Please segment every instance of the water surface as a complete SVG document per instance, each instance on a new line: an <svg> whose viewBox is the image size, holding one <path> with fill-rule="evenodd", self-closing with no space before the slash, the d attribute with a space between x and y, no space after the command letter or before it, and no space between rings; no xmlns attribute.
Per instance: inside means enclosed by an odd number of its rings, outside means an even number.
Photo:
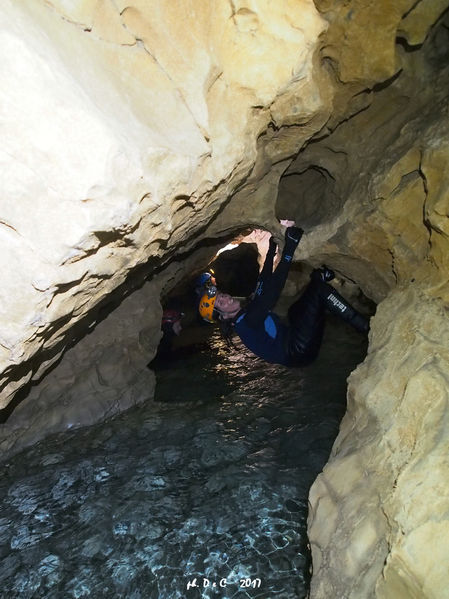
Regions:
<svg viewBox="0 0 449 599"><path fill-rule="evenodd" d="M365 354L365 339L344 324L330 321L319 360L307 369L291 369L265 364L238 345L238 351L229 351L214 330L206 347L173 362L172 368L159 370L156 398L112 420L84 430L61 434L22 452L2 465L0 523L0 596L7 598L104 598L125 597L129 599L240 598L289 599L306 597L310 564L306 531L308 489L327 459L345 409L346 377Z"/></svg>

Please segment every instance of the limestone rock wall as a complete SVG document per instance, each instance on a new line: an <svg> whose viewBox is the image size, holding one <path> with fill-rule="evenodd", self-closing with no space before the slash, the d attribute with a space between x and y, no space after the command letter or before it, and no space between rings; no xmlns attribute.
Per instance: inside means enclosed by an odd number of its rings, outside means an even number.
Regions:
<svg viewBox="0 0 449 599"><path fill-rule="evenodd" d="M193 267L193 259L181 263L172 263L165 271L148 282L119 302L111 296L109 304L104 304L98 314L99 321L92 324L87 334L75 345L66 351L58 364L19 401L0 431L0 449L4 459L20 450L40 440L46 435L84 426L112 417L129 408L153 397L156 375L146 366L154 355L162 333L160 327L162 312L160 299L184 273L184 268ZM196 255L195 260L201 259L201 255Z"/></svg>
<svg viewBox="0 0 449 599"><path fill-rule="evenodd" d="M93 311L101 300L125 281L136 267L150 260L159 265L195 241L253 168L257 153L257 138L274 119L279 127L286 111L276 108L282 103L307 120L324 108L312 65L317 41L326 24L311 0L291 1L279 6L264 2L233 4L223 0L199 4L195 0L140 2L95 1L79 3L7 0L1 9L0 36L2 55L1 122L2 132L1 163L3 177L0 222L1 309L0 370L2 374L0 407L5 407L23 385L38 379L63 353L69 329ZM300 147L301 140L290 140L290 155Z"/></svg>
<svg viewBox="0 0 449 599"><path fill-rule="evenodd" d="M348 408L329 462L314 484L310 496L311 508L309 534L313 549L314 576L311 597L371 597L392 598L446 597L448 577L446 566L448 521L448 419L449 359L447 311L440 302L410 288L392 294L380 304L374 320L368 357L350 377Z"/></svg>
<svg viewBox="0 0 449 599"><path fill-rule="evenodd" d="M435 31L419 52L404 55L402 75L374 97L369 108L335 130L326 140L304 152L289 169L299 178L310 171L310 165L319 165L329 181L328 195L345 193L347 199L338 216L319 226L329 235L319 257L345 272L358 255L358 265L352 268L361 282L365 268L371 272L364 291L379 303L371 328L368 358L349 378L348 408L327 466L314 484L310 494L309 536L312 548L314 572L310 597L323 599L328 597L436 598L447 596L448 576L445 563L449 502L447 479L449 337L448 332L449 181L448 174L448 54L441 44L441 33L448 42L446 26L442 32ZM347 175L342 176L342 164Z"/></svg>
<svg viewBox="0 0 449 599"><path fill-rule="evenodd" d="M347 412L330 460L311 490L310 531L314 570L311 598L444 597L449 587L445 565L447 521L447 407L449 268L448 26L446 0L351 1L311 0L158 1L93 0L85 2L4 0L0 17L1 77L0 104L1 149L0 256L2 275L0 319L1 407L17 406L0 431L3 456L52 432L102 419L150 396L155 381L146 367L159 341L160 296L186 273L208 260L215 244L251 227L263 227L279 235L277 218L294 218L307 229L298 257L310 266L325 262L336 269L340 278L379 304L372 323L368 358L350 378Z"/></svg>

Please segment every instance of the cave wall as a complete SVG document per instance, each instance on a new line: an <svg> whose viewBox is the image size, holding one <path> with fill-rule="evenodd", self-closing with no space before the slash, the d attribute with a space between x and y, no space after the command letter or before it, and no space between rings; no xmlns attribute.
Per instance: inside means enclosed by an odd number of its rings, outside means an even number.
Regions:
<svg viewBox="0 0 449 599"><path fill-rule="evenodd" d="M448 156L448 29L445 23L434 30L420 49L397 48L402 60L402 72L386 86L373 91L369 107L337 127L329 136L307 147L285 172L300 176L315 165L326 171L330 189L324 192L346 198L343 208L314 230L325 229L327 240L312 260L328 262L341 273L351 269L357 281L363 281L363 270L370 270L370 280L363 290L379 304L371 322L369 356L349 378L348 409L327 466L312 487L310 495L309 536L312 548L314 569L311 596L409 598L446 596L448 579L443 559L447 553L448 473L447 451L449 424L447 415L449 379L447 320L448 308Z"/></svg>
<svg viewBox="0 0 449 599"><path fill-rule="evenodd" d="M2 284L0 359L2 408L21 400L0 430L0 446L5 456L51 432L105 418L151 396L155 379L146 367L159 342L160 296L188 272L207 262L222 241L251 226L264 227L281 236L277 218L294 218L307 229L296 258L312 266L326 262L348 283L379 304L371 325L368 359L350 376L347 413L328 464L311 489L309 526L313 560L312 597L442 597L449 585L445 564L448 503L447 478L448 265L448 41L447 1L437 0L383 2L319 0L272 3L263 0L198 2L139 1L39 2L6 0L0 18L0 42L3 52L1 103L3 194L0 217Z"/></svg>
<svg viewBox="0 0 449 599"><path fill-rule="evenodd" d="M371 334L369 355L349 379L348 408L328 464L315 482L310 493L309 537L312 545L314 569L311 597L370 597L395 598L446 597L448 577L445 561L447 553L448 511L448 382L447 308L414 288L395 291L379 305Z"/></svg>
<svg viewBox="0 0 449 599"><path fill-rule="evenodd" d="M5 0L1 16L2 80L2 144L3 198L0 231L3 280L0 351L1 392L0 407L5 407L26 383L36 381L63 354L70 329L94 311L100 300L120 286L136 268L152 259L149 272L193 244L254 167L257 154L257 137L268 127L279 104L299 103L295 110L308 119L322 109L321 93L312 67L316 40L327 24L309 0L289 2L282 9L265 2L256 3L255 10L223 1L199 4L193 0L142 2L93 1L80 3ZM289 153L296 151L301 141L291 140Z"/></svg>

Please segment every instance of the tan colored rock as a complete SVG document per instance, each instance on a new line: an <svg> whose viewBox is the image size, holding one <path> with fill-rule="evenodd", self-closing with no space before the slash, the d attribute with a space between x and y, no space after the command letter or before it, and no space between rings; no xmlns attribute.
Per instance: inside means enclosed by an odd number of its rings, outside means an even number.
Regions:
<svg viewBox="0 0 449 599"><path fill-rule="evenodd" d="M328 263L356 280L363 281L363 270L369 269L372 279L361 284L367 294L381 303L373 320L369 356L350 379L348 411L327 467L311 489L309 529L314 568L311 598L343 597L445 597L448 581L440 560L446 551L447 465L445 443L448 357L447 304L447 218L449 201L447 179L447 70L430 75L429 84L413 82L413 74L427 67L416 54L407 66L403 55L404 77L374 96L369 108L335 130L329 137L307 149L288 170L298 174L298 181L316 165L328 174L328 186L332 183L335 196L348 195L345 203L335 218L317 228L313 236L328 237L319 256L314 256L314 245L305 245L311 259ZM328 208L332 207L332 193L326 187ZM437 39L433 51L440 52ZM341 161L346 169L342 176Z"/></svg>
<svg viewBox="0 0 449 599"><path fill-rule="evenodd" d="M277 99L308 89L307 99L296 106L299 119L311 118L320 103L312 66L318 35L327 27L310 0L289 3L282 8L266 2L239 5L233 15L230 3L222 1L198 7L198 2L126 2L40 3L27 0L18 4L8 0L3 8L0 40L4 59L2 69L2 170L6 175L2 184L4 199L0 219L3 250L0 254L2 273L8 273L1 290L4 321L0 342L3 379L0 405L5 407L20 387L36 376L35 355L60 355L64 348L64 335L128 277L128 273L151 258L168 260L181 245L193 245L196 231L205 227L251 171L257 158L257 138L271 120L269 106ZM296 151L299 142L291 138L288 153ZM264 164L268 171L275 156Z"/></svg>
<svg viewBox="0 0 449 599"><path fill-rule="evenodd" d="M404 14L413 8L414 2L410 0L399 0L393 3L388 0L382 0L378 2L366 2L366 0L358 0L351 2L338 3L327 0L319 0L317 6L331 23L331 27L322 51L323 56L332 60L337 70L339 78L342 82L356 81L364 84L388 79L394 75L398 66L395 46L398 27Z"/></svg>
<svg viewBox="0 0 449 599"><path fill-rule="evenodd" d="M331 582L335 596L350 597L443 597L447 586L447 574L443 575L439 557L446 549L447 512L449 505L446 482L448 472L445 412L448 401L448 373L449 349L442 339L447 339L448 325L441 322L442 308L438 300L430 300L420 293L411 290L393 294L379 306L372 332L370 352L365 362L351 375L347 410L330 461L312 488L310 497L312 504L310 535L313 553L318 548L319 571L314 569L312 597L324 597ZM335 532L331 534L325 520L320 518L321 504L333 496L338 515L329 523ZM430 530L433 534L431 551L424 539L430 540ZM330 508L325 508L322 515L326 516Z"/></svg>
<svg viewBox="0 0 449 599"><path fill-rule="evenodd" d="M429 30L432 26L444 12L447 8L447 2L444 0L423 0L414 4L413 8L405 13L398 31L398 36L404 36L407 42L411 46L415 46L424 42L428 34Z"/></svg>
<svg viewBox="0 0 449 599"><path fill-rule="evenodd" d="M0 104L2 195L0 206L1 330L0 337L1 407L26 395L27 383L36 383L0 430L0 444L5 456L47 434L107 417L148 397L155 382L147 366L159 341L160 297L187 272L207 262L214 249L193 251L199 240L236 235L258 226L281 236L277 218L293 218L306 229L300 256L310 267L324 262L336 270L344 290L361 291L379 305L372 322L368 357L350 377L347 412L328 465L312 487L309 529L313 558L312 598L438 598L447 595L447 431L449 263L448 127L447 2L436 0L382 2L318 0L181 2L132 0L64 1L4 0L0 17L1 79ZM121 306L102 321L108 302ZM443 26L431 28L442 14ZM184 263L172 260L190 254Z"/></svg>

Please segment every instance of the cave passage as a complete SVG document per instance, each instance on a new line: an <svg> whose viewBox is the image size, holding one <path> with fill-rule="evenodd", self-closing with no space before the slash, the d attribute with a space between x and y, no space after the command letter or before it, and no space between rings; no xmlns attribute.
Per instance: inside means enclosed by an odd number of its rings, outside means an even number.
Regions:
<svg viewBox="0 0 449 599"><path fill-rule="evenodd" d="M102 424L49 438L6 462L0 488L3 499L0 509L0 583L4 597L43 598L78 597L145 599L183 599L191 597L265 597L306 597L309 574L306 528L308 488L326 462L346 405L346 377L366 353L366 340L346 324L329 318L323 348L316 363L305 369L289 369L264 363L241 347L230 353L214 326L205 326L207 345L158 372L156 398ZM226 580L226 587L212 587Z"/></svg>

